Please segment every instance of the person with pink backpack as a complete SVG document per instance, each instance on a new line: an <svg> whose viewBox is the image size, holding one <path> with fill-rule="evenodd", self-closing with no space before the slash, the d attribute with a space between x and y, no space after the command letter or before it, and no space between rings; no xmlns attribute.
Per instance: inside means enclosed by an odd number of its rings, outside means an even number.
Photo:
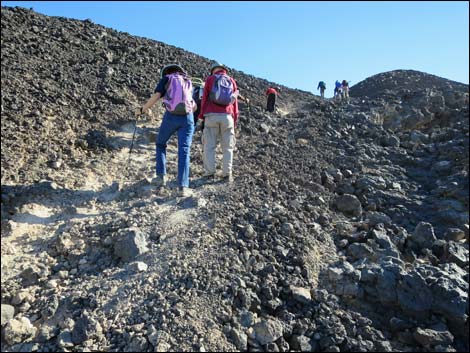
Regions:
<svg viewBox="0 0 470 353"><path fill-rule="evenodd" d="M158 134L156 141L156 177L151 182L159 187L166 187L166 152L167 142L173 134L177 133L178 141L178 172L177 183L179 188L180 196L188 196L190 161L190 150L195 127L194 124L193 113L196 109L196 105L192 97L193 90L192 83L182 68L179 64L169 64L162 68L161 73L161 78L155 89L155 93L147 102L147 103L136 111L136 116L143 114L157 102L161 98L163 98L163 104L166 109Z"/></svg>

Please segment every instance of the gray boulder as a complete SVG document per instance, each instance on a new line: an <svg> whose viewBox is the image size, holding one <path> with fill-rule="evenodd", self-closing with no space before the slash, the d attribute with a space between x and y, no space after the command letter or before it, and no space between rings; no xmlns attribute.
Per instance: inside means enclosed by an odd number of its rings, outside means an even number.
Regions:
<svg viewBox="0 0 470 353"><path fill-rule="evenodd" d="M75 323L72 333L72 342L75 344L80 344L85 341L89 339L94 335L102 333L102 328L100 324L87 313L85 312Z"/></svg>
<svg viewBox="0 0 470 353"><path fill-rule="evenodd" d="M354 195L348 194L343 194L345 195L338 196L335 201L335 204L339 211L344 212L342 213L350 215L355 216L360 216L362 213L362 207L360 202L358 198Z"/></svg>
<svg viewBox="0 0 470 353"><path fill-rule="evenodd" d="M431 224L426 222L420 222L416 227L410 238L413 247L417 250L423 248L431 249L433 244L437 239L434 233L434 230Z"/></svg>
<svg viewBox="0 0 470 353"><path fill-rule="evenodd" d="M417 272L413 271L402 276L401 280L397 284L397 294L398 304L406 314L421 319L426 319L430 317L433 304L433 293L428 286L425 279Z"/></svg>
<svg viewBox="0 0 470 353"><path fill-rule="evenodd" d="M390 217L383 213L379 212L368 212L366 218L370 226L373 227L378 224L382 224L387 225L391 224L392 221Z"/></svg>
<svg viewBox="0 0 470 353"><path fill-rule="evenodd" d="M352 260L353 261L358 259L371 258L375 255L373 250L369 245L362 243L354 243L349 246L347 250L347 254Z"/></svg>
<svg viewBox="0 0 470 353"><path fill-rule="evenodd" d="M120 258L124 261L132 261L138 256L148 251L147 244L147 240L145 234L136 228L130 228L122 231L114 245L114 255Z"/></svg>
<svg viewBox="0 0 470 353"><path fill-rule="evenodd" d="M463 268L467 268L469 263L469 249L464 246L456 242L450 241L445 245L444 250L444 260L447 262L452 262L458 265Z"/></svg>
<svg viewBox="0 0 470 353"><path fill-rule="evenodd" d="M468 283L463 282L453 275L445 274L445 271L431 286L430 288L432 292L432 308L434 312L444 315L449 322L462 327L464 326L468 316L466 311L468 298Z"/></svg>
<svg viewBox="0 0 470 353"><path fill-rule="evenodd" d="M256 323L253 327L256 339L261 345L265 345L269 343L273 342L280 338L283 334L283 328L282 323L275 319L262 319L260 322Z"/></svg>
<svg viewBox="0 0 470 353"><path fill-rule="evenodd" d="M307 304L311 302L311 297L310 290L306 288L291 286L290 285L291 294L292 292L293 299L303 304Z"/></svg>
<svg viewBox="0 0 470 353"><path fill-rule="evenodd" d="M29 319L25 317L22 317L18 319L13 319L7 322L4 332L4 337L6 342L11 345L20 343L31 340L36 334L37 328L32 325Z"/></svg>

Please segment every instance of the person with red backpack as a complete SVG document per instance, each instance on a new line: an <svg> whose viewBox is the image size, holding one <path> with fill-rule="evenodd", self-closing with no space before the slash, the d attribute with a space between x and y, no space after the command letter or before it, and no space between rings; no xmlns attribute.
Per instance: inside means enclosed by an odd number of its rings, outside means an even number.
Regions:
<svg viewBox="0 0 470 353"><path fill-rule="evenodd" d="M232 170L233 156L233 152L235 144L235 129L238 117L238 90L236 81L227 74L228 70L223 64L215 63L211 67L210 76L208 76L205 82L201 106L201 111L199 115L198 128L204 124L202 140L203 144L203 161L205 172L204 176L208 179L214 179L216 171L216 150L218 138L220 139L223 155L223 168L222 175L224 180L230 183L233 181Z"/></svg>
<svg viewBox="0 0 470 353"><path fill-rule="evenodd" d="M163 104L166 109L158 134L156 141L156 177L151 182L159 187L166 187L166 152L167 142L173 134L177 133L178 141L178 172L177 183L179 188L180 196L187 196L189 184L190 148L195 127L194 126L193 113L196 108L196 105L192 97L193 90L192 83L182 68L179 64L168 64L161 69L161 78L155 89L154 95L140 108L136 112L136 116L143 114L157 102L161 98L163 98Z"/></svg>
<svg viewBox="0 0 470 353"><path fill-rule="evenodd" d="M266 92L267 98L267 106L266 110L269 112L274 112L275 110L275 106L276 96L278 96L280 92L280 88L278 87L275 88L271 87L269 88L268 88Z"/></svg>

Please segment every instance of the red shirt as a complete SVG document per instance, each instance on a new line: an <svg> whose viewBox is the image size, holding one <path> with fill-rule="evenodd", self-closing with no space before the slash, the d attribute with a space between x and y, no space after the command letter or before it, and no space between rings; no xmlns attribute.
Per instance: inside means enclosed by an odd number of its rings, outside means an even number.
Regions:
<svg viewBox="0 0 470 353"><path fill-rule="evenodd" d="M227 74L226 70L222 69L219 69L207 78L205 82L204 91L201 104L201 110L198 119L204 119L204 115L208 113L222 113L231 114L234 120L234 124L236 124L238 117L238 101L236 98L233 104L226 106L218 105L214 103L209 99L209 95L216 77L215 74ZM230 77L233 87L234 93L238 90L236 82L233 78Z"/></svg>
<svg viewBox="0 0 470 353"><path fill-rule="evenodd" d="M266 91L266 95L273 94L277 95L278 93L274 88L270 88Z"/></svg>

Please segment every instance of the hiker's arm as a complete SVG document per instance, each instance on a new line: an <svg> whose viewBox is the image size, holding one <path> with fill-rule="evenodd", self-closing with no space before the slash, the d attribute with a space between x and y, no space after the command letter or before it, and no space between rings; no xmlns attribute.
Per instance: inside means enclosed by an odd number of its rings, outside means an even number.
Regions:
<svg viewBox="0 0 470 353"><path fill-rule="evenodd" d="M238 118L239 111L238 110L238 99L236 98L234 102L233 111L234 126L236 127ZM234 86L234 90L239 92L238 89L236 81L233 79L232 79Z"/></svg>
<svg viewBox="0 0 470 353"><path fill-rule="evenodd" d="M156 93L152 95L150 99L142 106L142 112L144 113L149 109L161 98L161 94L160 92L156 92Z"/></svg>
<svg viewBox="0 0 470 353"><path fill-rule="evenodd" d="M203 96L201 102L201 106L200 113L198 117L198 119L204 119L204 115L206 112L206 107L209 94L209 91L211 87L210 83L211 79L210 77L206 79L204 87Z"/></svg>

